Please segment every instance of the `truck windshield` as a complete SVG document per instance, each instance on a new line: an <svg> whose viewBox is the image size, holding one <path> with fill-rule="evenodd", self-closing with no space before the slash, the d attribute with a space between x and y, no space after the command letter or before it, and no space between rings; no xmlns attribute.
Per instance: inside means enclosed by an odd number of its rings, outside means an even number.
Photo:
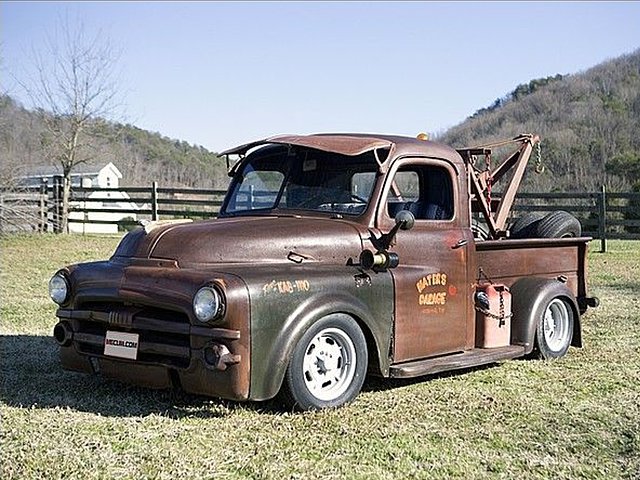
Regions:
<svg viewBox="0 0 640 480"><path fill-rule="evenodd" d="M351 215L359 215L366 209L375 183L378 165L372 152L356 156L349 156L305 148L289 148L281 146L267 146L251 154L233 179L220 216L247 213L268 212L272 210L306 210Z"/></svg>

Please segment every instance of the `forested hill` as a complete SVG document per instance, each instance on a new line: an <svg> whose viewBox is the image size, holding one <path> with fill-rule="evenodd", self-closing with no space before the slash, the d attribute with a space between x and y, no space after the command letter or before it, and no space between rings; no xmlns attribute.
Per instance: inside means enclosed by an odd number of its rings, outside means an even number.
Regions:
<svg viewBox="0 0 640 480"><path fill-rule="evenodd" d="M542 175L532 174L533 168L528 169L523 185L524 191L595 191L604 183L610 191L640 190L640 50L601 64L582 73L570 75L556 75L519 85L514 90L438 137L439 141L458 147L474 146L513 137L521 133L538 133L542 139L541 154L546 170ZM97 163L112 162L123 172L123 185L147 185L156 180L162 186L180 186L225 188L228 181L224 160L202 147L175 140L133 126L102 122L103 135L91 138L91 155ZM46 138L42 116L24 108L7 95L0 95L0 182L26 174L31 169L51 164L46 158Z"/></svg>
<svg viewBox="0 0 640 480"><path fill-rule="evenodd" d="M98 135L91 136L89 149L93 164L105 164L112 161L123 174L122 185L148 185L155 180L162 186L176 186L214 188L226 188L228 180L225 161L203 147L189 144L183 141L168 138L158 133L150 132L131 125L123 125L115 123L101 122ZM52 165L51 161L47 160L45 126L40 114L27 110L9 96L0 94L0 178L3 183L27 174L36 168Z"/></svg>
<svg viewBox="0 0 640 480"><path fill-rule="evenodd" d="M439 136L437 140L459 147L479 145L506 138L511 138L521 133L537 133L542 137L541 154L547 171L540 176L528 172L523 188L529 191L572 191L597 190L601 184L606 184L611 191L640 190L640 49L632 53L598 65L584 72L572 75L557 75L520 85L504 97L496 100L491 106L479 110L465 121Z"/></svg>

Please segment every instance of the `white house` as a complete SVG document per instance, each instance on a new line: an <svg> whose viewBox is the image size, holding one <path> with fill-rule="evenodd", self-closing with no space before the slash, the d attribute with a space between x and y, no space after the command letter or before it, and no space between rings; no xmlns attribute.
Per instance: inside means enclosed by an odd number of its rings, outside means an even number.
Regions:
<svg viewBox="0 0 640 480"><path fill-rule="evenodd" d="M121 209L124 213L110 212L71 212L69 216L69 231L73 233L118 233L118 227L117 222L125 218L136 219L136 213L130 213L141 209L137 205L129 201L129 196L126 192L118 191L119 183L123 175L113 163L103 164L79 164L71 174L71 188L97 188L114 189L113 193L102 191L86 193L86 199L80 200L71 201L71 207L96 210L103 209ZM29 175L22 178L22 184L26 186L39 186L44 182L53 185L55 181L54 177L62 175L62 170L59 166L42 168L35 170ZM122 202L105 202L100 199L122 199ZM93 221L107 221L113 223L89 223ZM84 219L83 223L72 221Z"/></svg>

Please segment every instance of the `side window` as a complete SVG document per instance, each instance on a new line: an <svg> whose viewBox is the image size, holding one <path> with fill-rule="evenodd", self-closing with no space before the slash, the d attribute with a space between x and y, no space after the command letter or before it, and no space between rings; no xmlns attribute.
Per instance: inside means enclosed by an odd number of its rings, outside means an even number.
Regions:
<svg viewBox="0 0 640 480"><path fill-rule="evenodd" d="M351 195L356 199L360 198L368 200L371 195L375 181L376 177L376 172L356 172L353 176L351 180Z"/></svg>
<svg viewBox="0 0 640 480"><path fill-rule="evenodd" d="M417 220L448 220L453 218L454 211L453 204L453 190L452 181L449 173L445 168L431 165L417 165L404 167L397 171L387 198L387 214L393 219L400 210L408 210L412 212Z"/></svg>

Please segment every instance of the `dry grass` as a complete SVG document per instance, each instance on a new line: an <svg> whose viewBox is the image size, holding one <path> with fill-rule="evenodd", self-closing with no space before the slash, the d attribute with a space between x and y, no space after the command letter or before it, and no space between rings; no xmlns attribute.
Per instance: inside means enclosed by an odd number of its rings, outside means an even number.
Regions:
<svg viewBox="0 0 640 480"><path fill-rule="evenodd" d="M1 478L34 478L405 478L640 478L640 242L611 242L609 254L590 253L591 291L602 299L602 306L583 318L585 349L571 349L569 356L557 362L513 361L502 365L407 382L370 380L356 401L345 409L301 414L282 412L275 403L241 404L176 393L145 390L94 377L62 371L57 360L57 347L50 337L56 310L45 294L48 278L59 266L76 261L107 257L119 240L115 237L43 236L10 236L2 239L0 356Z"/></svg>

